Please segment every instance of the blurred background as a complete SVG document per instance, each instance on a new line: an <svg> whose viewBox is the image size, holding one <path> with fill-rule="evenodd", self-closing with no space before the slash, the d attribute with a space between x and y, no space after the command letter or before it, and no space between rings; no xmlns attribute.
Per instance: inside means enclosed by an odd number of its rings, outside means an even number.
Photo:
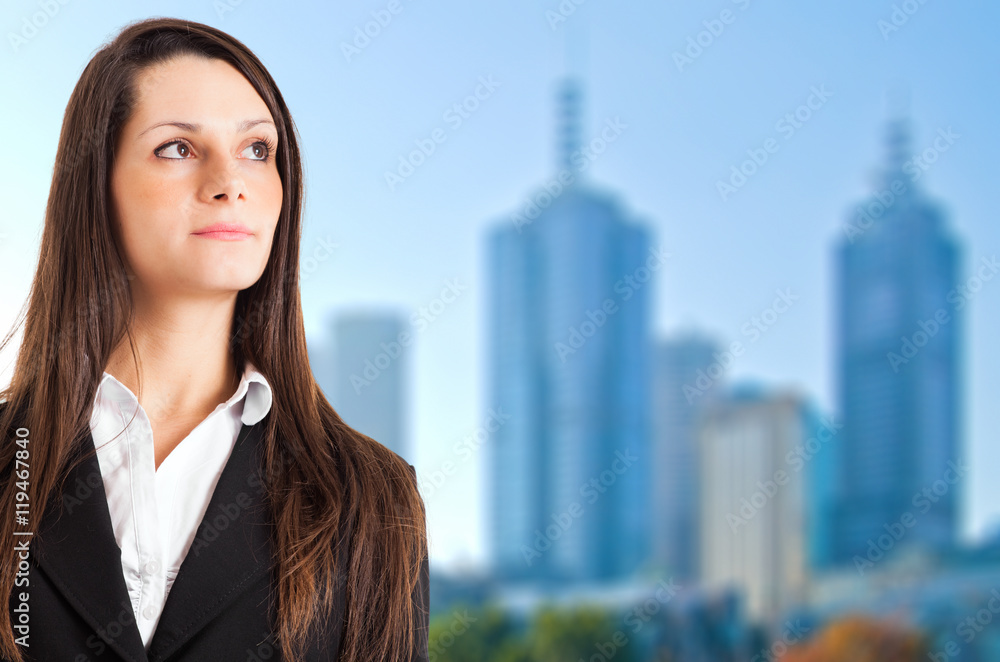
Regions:
<svg viewBox="0 0 1000 662"><path fill-rule="evenodd" d="M129 21L164 14L207 23L233 34L258 54L278 83L300 132L307 179L301 284L313 372L345 421L398 452L416 466L428 515L432 579L431 659L529 661L1000 660L1000 447L996 442L1000 313L1000 230L995 209L999 43L994 36L1000 5L936 0L633 2L530 0L488 3L369 0L349 2L11 0L0 10L3 158L0 162L0 323L9 330L29 293L62 116L72 88L94 52ZM0 357L8 381L13 355Z"/></svg>

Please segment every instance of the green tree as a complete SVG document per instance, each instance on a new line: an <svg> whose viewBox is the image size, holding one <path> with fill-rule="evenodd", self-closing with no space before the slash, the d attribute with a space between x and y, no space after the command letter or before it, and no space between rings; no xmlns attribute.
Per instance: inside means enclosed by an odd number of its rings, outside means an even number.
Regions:
<svg viewBox="0 0 1000 662"><path fill-rule="evenodd" d="M586 660L597 654L615 662L634 662L638 659L619 615L596 607L586 606L568 609L545 606L536 613L528 638L529 648L534 659L540 662L577 662L582 658Z"/></svg>
<svg viewBox="0 0 1000 662"><path fill-rule="evenodd" d="M479 610L459 605L447 612L438 615L430 621L429 641L430 662L534 662L528 657L523 638L518 633L512 619L501 609L491 606Z"/></svg>

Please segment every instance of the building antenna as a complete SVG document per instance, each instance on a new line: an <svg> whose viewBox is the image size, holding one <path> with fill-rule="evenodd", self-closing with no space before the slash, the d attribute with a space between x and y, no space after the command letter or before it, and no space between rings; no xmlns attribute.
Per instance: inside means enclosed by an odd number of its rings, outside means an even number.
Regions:
<svg viewBox="0 0 1000 662"><path fill-rule="evenodd" d="M901 82L896 82L887 87L886 94L886 102L888 119L885 136L887 161L885 173L887 186L897 179L905 181L903 169L905 164L912 156L910 110L910 91L907 85Z"/></svg>
<svg viewBox="0 0 1000 662"><path fill-rule="evenodd" d="M562 32L564 58L563 67L564 72L557 96L557 147L558 161L557 166L560 173L564 171L572 176L571 184L576 184L581 173L574 155L582 146L582 128L584 123L583 100L583 89L586 78L589 32L589 25L587 5L577 6L575 11L554 28Z"/></svg>

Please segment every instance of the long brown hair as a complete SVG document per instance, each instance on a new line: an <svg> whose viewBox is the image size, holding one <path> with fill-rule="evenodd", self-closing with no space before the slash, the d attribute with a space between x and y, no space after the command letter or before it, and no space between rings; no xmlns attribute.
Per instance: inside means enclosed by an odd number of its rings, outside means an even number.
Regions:
<svg viewBox="0 0 1000 662"><path fill-rule="evenodd" d="M267 378L274 392L273 407L263 422L265 439L264 469L274 524L278 591L277 635L285 659L298 660L312 626L317 626L331 607L338 584L346 583L346 611L341 660L409 660L418 642L412 599L426 550L425 512L412 471L404 460L379 443L347 426L322 394L309 367L298 282L303 189L301 161L294 124L276 84L257 57L243 43L208 25L170 18L156 18L131 23L90 59L66 107L46 210L39 258L26 309L0 347L5 348L21 323L25 331L0 419L0 466L9 477L17 449L12 432L16 423L30 430L32 450L28 494L33 513L44 513L49 497L58 494L69 470L89 455L74 460L74 442L87 432L97 386L114 348L127 339L135 358L130 287L112 223L109 185L117 140L136 103L136 76L146 68L185 53L228 61L251 83L270 110L279 132L277 164L283 186L283 201L268 263L257 283L238 293L230 343L238 370L249 360ZM0 488L0 539L13 541L16 482L11 476ZM12 593L18 558L11 544L0 551L0 596L6 603ZM22 662L8 610L4 610L0 638L0 657ZM341 545L348 545L346 567L336 567ZM351 522L351 539L339 540L343 523Z"/></svg>

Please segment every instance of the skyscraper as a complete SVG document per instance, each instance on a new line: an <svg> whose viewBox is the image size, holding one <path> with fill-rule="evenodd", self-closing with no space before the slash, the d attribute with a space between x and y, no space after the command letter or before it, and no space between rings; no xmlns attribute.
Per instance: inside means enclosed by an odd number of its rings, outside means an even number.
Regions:
<svg viewBox="0 0 1000 662"><path fill-rule="evenodd" d="M654 563L679 580L695 579L698 573L698 481L699 477L697 423L703 408L724 386L717 383L703 393L692 390L715 360L714 354L719 350L713 341L696 335L687 335L660 342L656 346L653 381L653 448L652 552Z"/></svg>
<svg viewBox="0 0 1000 662"><path fill-rule="evenodd" d="M654 273L663 263L662 251L651 247L648 229L629 220L616 199L580 181L600 137L585 144L580 138L580 87L568 80L560 90L559 171L511 215L493 228L488 239L489 405L500 407L510 415L491 446L491 542L494 570L500 578L565 581L610 579L630 574L647 556L648 513L650 333L648 311Z"/></svg>
<svg viewBox="0 0 1000 662"><path fill-rule="evenodd" d="M321 385L330 402L347 424L391 449L412 464L415 459L404 437L406 406L406 382L412 346L399 344L400 334L409 329L402 317L395 314L359 311L339 314L333 319L333 350L321 353L329 363L318 372L322 379Z"/></svg>
<svg viewBox="0 0 1000 662"><path fill-rule="evenodd" d="M858 205L845 225L845 236L836 250L836 351L839 409L844 421L842 459L835 483L837 494L833 562L851 563L867 558L872 542L887 551L877 540L907 514L915 518L899 540L890 541L895 549L913 543L935 546L949 546L956 538L959 485L943 482L960 452L961 371L959 361L964 298L959 287L960 247L947 226L943 209L922 190L921 179L928 163L911 152L908 122L898 119L888 125L888 163L878 190ZM918 496L931 487L937 492L922 499Z"/></svg>
<svg viewBox="0 0 1000 662"><path fill-rule="evenodd" d="M809 510L805 499L809 473L804 462L795 462L810 444L817 442L816 415L801 397L793 393L770 394L756 384L742 384L707 404L699 426L701 579L710 590L734 588L745 594L749 619L772 625L789 609L805 601L808 577Z"/></svg>

